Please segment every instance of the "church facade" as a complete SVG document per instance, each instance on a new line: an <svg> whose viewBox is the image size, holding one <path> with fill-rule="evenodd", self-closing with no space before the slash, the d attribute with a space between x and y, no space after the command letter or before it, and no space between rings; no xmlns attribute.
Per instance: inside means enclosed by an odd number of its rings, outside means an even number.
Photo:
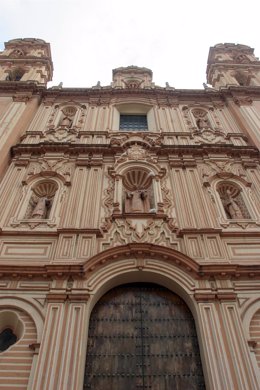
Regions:
<svg viewBox="0 0 260 390"><path fill-rule="evenodd" d="M42 39L27 39L9 40L0 54L0 318L0 389L61 390L111 389L194 390L259 390L260 349L260 62L249 46L227 43L210 47L207 70L207 84L202 90L176 89L167 83L165 87L156 86L151 69L134 66L115 68L111 85L82 88L47 87L53 72L50 45Z"/></svg>

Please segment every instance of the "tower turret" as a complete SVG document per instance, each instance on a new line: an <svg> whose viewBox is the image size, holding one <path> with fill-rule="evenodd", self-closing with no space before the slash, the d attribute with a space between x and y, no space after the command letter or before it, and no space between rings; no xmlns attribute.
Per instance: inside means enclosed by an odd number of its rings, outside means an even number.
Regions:
<svg viewBox="0 0 260 390"><path fill-rule="evenodd" d="M0 53L0 81L23 81L25 82L34 81L45 86L49 80L51 82L53 71L53 66L51 56L50 44L41 39L29 38L25 38L23 39L16 39L6 42L4 51Z"/></svg>
<svg viewBox="0 0 260 390"><path fill-rule="evenodd" d="M225 43L223 44L218 44L210 48L208 59L207 74L207 82L215 88L225 87L230 85L239 86L260 86L260 60L254 56L254 49L246 45L229 43Z"/></svg>

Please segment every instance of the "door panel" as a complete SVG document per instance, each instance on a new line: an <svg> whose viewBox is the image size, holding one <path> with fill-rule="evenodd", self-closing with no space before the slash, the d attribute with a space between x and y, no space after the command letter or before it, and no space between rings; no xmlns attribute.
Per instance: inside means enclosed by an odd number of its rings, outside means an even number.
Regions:
<svg viewBox="0 0 260 390"><path fill-rule="evenodd" d="M205 389L198 344L194 322L191 312L183 300L178 296L163 287L152 284L137 283L120 286L111 290L103 296L93 309L90 320L86 367L83 390L134 390L138 389L143 390L147 389L156 390L201 390Z"/></svg>

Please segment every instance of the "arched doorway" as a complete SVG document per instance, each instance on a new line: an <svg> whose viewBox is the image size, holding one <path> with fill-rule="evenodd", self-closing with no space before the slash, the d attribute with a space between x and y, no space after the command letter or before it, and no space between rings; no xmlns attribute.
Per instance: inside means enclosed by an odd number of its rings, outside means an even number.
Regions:
<svg viewBox="0 0 260 390"><path fill-rule="evenodd" d="M177 295L165 288L155 284L143 283L121 285L109 291L98 301L91 314L89 328L87 355L83 390L101 390L105 389L112 390L144 390L148 389L155 390L203 390L205 387L195 326L193 317L185 302Z"/></svg>

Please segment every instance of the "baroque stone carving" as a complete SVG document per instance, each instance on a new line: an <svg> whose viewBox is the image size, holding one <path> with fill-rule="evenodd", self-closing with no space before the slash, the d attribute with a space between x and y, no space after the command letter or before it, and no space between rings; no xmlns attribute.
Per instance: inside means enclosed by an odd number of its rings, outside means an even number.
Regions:
<svg viewBox="0 0 260 390"><path fill-rule="evenodd" d="M67 106L63 108L62 111L65 117L63 118L61 122L65 121L64 120L64 118L69 119L73 118L75 115L77 111L77 108L73 106Z"/></svg>
<svg viewBox="0 0 260 390"><path fill-rule="evenodd" d="M160 135L155 134L151 134L149 135L145 135L143 136L145 141L148 141L151 146L161 146L162 144L162 136Z"/></svg>
<svg viewBox="0 0 260 390"><path fill-rule="evenodd" d="M28 228L33 229L39 226L48 227L52 228L56 226L56 221L57 215L51 215L51 213L54 202L55 195L58 190L58 186L57 182L49 178L43 179L39 177L39 181L38 181L30 188L26 186L22 187L20 200L21 204L20 210L18 217L11 218L10 222L10 226L15 227ZM60 200L64 199L63 198L63 194L66 190L66 187L60 191ZM24 206L27 206L24 212ZM26 201L27 205L25 203Z"/></svg>
<svg viewBox="0 0 260 390"><path fill-rule="evenodd" d="M228 140L226 138L224 133L218 131L214 131L210 129L205 129L199 132L196 132L192 134L192 138L193 138L195 143L208 143L213 144L220 143L224 144L228 143Z"/></svg>
<svg viewBox="0 0 260 390"><path fill-rule="evenodd" d="M206 129L211 127L207 116L207 112L201 109L194 109L193 108L192 113L196 120L196 124L199 130Z"/></svg>
<svg viewBox="0 0 260 390"><path fill-rule="evenodd" d="M236 96L235 98L234 96L234 101L238 106L247 105L252 105L253 100L252 99L251 97L247 96Z"/></svg>
<svg viewBox="0 0 260 390"><path fill-rule="evenodd" d="M126 213L146 213L150 212L152 196L153 195L152 186L152 177L150 173L143 169L139 169L135 168L130 170L125 174L123 178L124 194L124 208Z"/></svg>
<svg viewBox="0 0 260 390"><path fill-rule="evenodd" d="M133 88L135 89L140 88L143 82L143 80L138 78L130 77L129 78L125 78L123 81L124 85L125 83L126 88Z"/></svg>
<svg viewBox="0 0 260 390"><path fill-rule="evenodd" d="M173 197L172 191L168 188L167 183L167 177L165 177L161 179L161 187L163 202L163 209L165 210L165 214L167 214L167 222L168 226L171 231L176 231L177 227L177 220L176 216L175 203Z"/></svg>
<svg viewBox="0 0 260 390"><path fill-rule="evenodd" d="M216 175L221 175L222 178L230 178L233 176L237 176L244 180L248 186L250 184L247 180L246 172L243 167L240 163L235 163L228 161L220 161L218 162L209 162L202 164L199 165L199 170L202 181L205 186L209 186L210 184L209 180Z"/></svg>
<svg viewBox="0 0 260 390"><path fill-rule="evenodd" d="M102 201L102 205L104 210L105 216L102 220L101 229L104 231L108 231L110 228L112 224L113 202L115 186L114 184L115 182L113 178L110 175L106 174L105 177L108 183L107 187L104 191L104 197Z"/></svg>
<svg viewBox="0 0 260 390"><path fill-rule="evenodd" d="M118 164L129 160L130 161L137 161L141 160L154 163L157 163L157 158L151 156L151 154L147 152L144 148L136 143L137 144L132 145L117 159L116 163Z"/></svg>
<svg viewBox="0 0 260 390"><path fill-rule="evenodd" d="M47 215L47 213L51 205L50 201L49 199L45 197L42 197L35 200L33 198L32 201L35 204L30 214L29 218L38 219L46 219Z"/></svg>
<svg viewBox="0 0 260 390"><path fill-rule="evenodd" d="M146 152L143 148L136 144L132 146L127 150L127 153L128 159L133 160L141 160L145 158L146 156Z"/></svg>
<svg viewBox="0 0 260 390"><path fill-rule="evenodd" d="M249 214L242 196L241 195L241 189L240 189L236 186L230 183L224 183L226 182L222 183L218 186L218 190L223 206L224 209L228 219L250 219L250 214Z"/></svg>
<svg viewBox="0 0 260 390"><path fill-rule="evenodd" d="M123 142L125 142L128 138L127 136L123 136L119 135L121 136L114 136L110 138L110 144L112 147L121 146Z"/></svg>
<svg viewBox="0 0 260 390"><path fill-rule="evenodd" d="M78 131L69 127L63 126L60 127L56 129L54 128L52 128L46 131L46 138L48 141L59 142L75 142L78 135Z"/></svg>
<svg viewBox="0 0 260 390"><path fill-rule="evenodd" d="M51 208L53 198L58 188L57 183L47 180L38 184L32 189L33 193L28 205L25 217L27 219L47 219Z"/></svg>
<svg viewBox="0 0 260 390"><path fill-rule="evenodd" d="M53 121L55 116L55 112L58 107L56 106L49 120L49 124L48 129L45 133L45 135L48 141L59 142L75 142L78 132L78 128L73 125L73 121L75 116L77 112L77 108L74 106L66 106L61 110L62 114L58 126L53 125Z"/></svg>
<svg viewBox="0 0 260 390"><path fill-rule="evenodd" d="M53 160L42 158L37 161L30 164L28 168L27 172L23 180L23 184L27 184L30 179L34 176L37 175L46 177L51 176L54 174L59 174L63 179L65 185L71 185L71 178L74 167L75 164L68 159Z"/></svg>
<svg viewBox="0 0 260 390"><path fill-rule="evenodd" d="M125 212L128 213L148 213L150 209L149 192L146 190L144 190L140 189L142 190L129 191L125 191Z"/></svg>
<svg viewBox="0 0 260 390"><path fill-rule="evenodd" d="M56 142L75 142L78 137L80 129L81 129L84 123L86 115L86 105L79 105L76 103L72 103L75 105L67 105L62 108L61 106L57 105L53 109L48 121L46 130L42 137L49 141ZM50 104L47 100L44 104ZM80 110L79 114L76 113ZM57 124L57 118L59 119Z"/></svg>
<svg viewBox="0 0 260 390"><path fill-rule="evenodd" d="M176 237L173 232L169 230L167 225L163 219L147 218L138 219L133 218L124 220L120 219L116 219L112 224L111 229L104 239L104 245L106 245L105 243L109 243L108 247L114 244L118 245L123 244L134 242L140 242L153 243L160 244L166 246L173 247L178 244L176 242Z"/></svg>

